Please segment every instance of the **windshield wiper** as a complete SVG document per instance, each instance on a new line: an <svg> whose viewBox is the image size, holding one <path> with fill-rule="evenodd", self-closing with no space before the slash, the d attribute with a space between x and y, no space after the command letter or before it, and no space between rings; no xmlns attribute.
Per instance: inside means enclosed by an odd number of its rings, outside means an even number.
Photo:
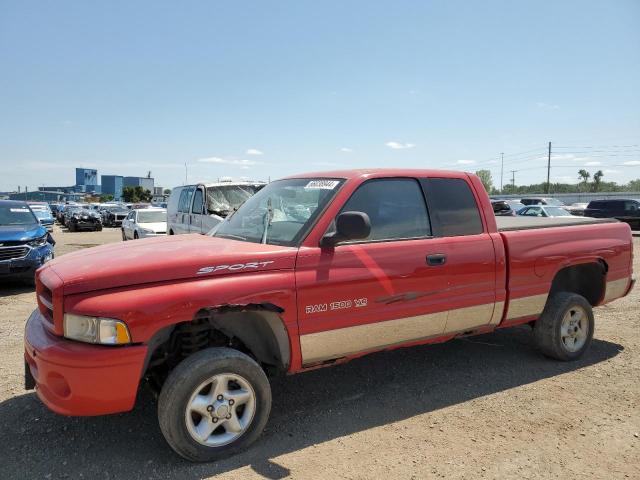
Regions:
<svg viewBox="0 0 640 480"><path fill-rule="evenodd" d="M267 201L267 206L266 204L267 210L264 216L264 227L263 234L261 240L262 245L267 243L268 230L271 223L272 218L273 220L273 212L271 198L270 196Z"/></svg>
<svg viewBox="0 0 640 480"><path fill-rule="evenodd" d="M247 237L243 237L239 235L230 234L226 233L222 233L218 235L214 235L217 237L224 238L238 239L239 240L246 241L247 239Z"/></svg>

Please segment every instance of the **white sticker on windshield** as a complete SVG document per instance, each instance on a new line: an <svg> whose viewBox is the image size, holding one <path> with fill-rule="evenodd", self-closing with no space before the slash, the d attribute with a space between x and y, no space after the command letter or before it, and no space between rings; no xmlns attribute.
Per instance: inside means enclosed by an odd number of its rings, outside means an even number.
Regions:
<svg viewBox="0 0 640 480"><path fill-rule="evenodd" d="M303 188L308 189L324 189L331 190L335 188L339 184L339 180L312 180Z"/></svg>
<svg viewBox="0 0 640 480"><path fill-rule="evenodd" d="M13 212L20 213L25 212L29 212L29 210L25 208L11 208L10 211Z"/></svg>

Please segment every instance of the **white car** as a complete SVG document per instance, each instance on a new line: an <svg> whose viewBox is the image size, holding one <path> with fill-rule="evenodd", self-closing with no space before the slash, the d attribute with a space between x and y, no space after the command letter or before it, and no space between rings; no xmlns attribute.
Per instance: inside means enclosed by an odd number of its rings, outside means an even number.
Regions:
<svg viewBox="0 0 640 480"><path fill-rule="evenodd" d="M142 238L153 237L161 235L166 235L167 223L167 212L165 209L151 208L137 209L131 211L122 222L122 235L123 241Z"/></svg>
<svg viewBox="0 0 640 480"><path fill-rule="evenodd" d="M568 212L565 208L557 206L541 205L534 205L523 208L517 212L518 217L519 216L552 217L572 217L572 214Z"/></svg>

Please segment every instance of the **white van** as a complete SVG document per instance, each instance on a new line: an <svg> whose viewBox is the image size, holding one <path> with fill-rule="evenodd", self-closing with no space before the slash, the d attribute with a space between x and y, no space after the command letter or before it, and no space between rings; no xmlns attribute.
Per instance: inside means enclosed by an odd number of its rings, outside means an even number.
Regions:
<svg viewBox="0 0 640 480"><path fill-rule="evenodd" d="M262 182L219 182L221 183L199 184L175 187L172 191L167 207L167 235L174 235L192 233L199 233L204 234L219 223L266 184Z"/></svg>

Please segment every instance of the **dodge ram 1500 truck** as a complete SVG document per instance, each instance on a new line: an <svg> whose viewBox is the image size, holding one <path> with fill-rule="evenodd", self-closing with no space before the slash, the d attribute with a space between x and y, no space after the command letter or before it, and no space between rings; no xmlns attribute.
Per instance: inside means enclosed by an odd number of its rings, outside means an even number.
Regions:
<svg viewBox="0 0 640 480"><path fill-rule="evenodd" d="M632 240L629 225L617 221L573 217L553 218L495 217L489 198L477 176L460 172L397 169L342 171L295 176L269 183L205 236L193 234L100 246L54 259L37 271L37 310L28 318L25 336L25 382L52 411L85 417L131 410L143 382L158 390L158 422L169 445L180 455L194 461L209 461L242 450L258 438L266 423L272 403L268 377L279 372L294 373L347 361L374 351L438 342L522 324L531 324L536 345L548 357L564 361L579 358L590 345L595 327L592 308L626 295L632 287Z"/></svg>

